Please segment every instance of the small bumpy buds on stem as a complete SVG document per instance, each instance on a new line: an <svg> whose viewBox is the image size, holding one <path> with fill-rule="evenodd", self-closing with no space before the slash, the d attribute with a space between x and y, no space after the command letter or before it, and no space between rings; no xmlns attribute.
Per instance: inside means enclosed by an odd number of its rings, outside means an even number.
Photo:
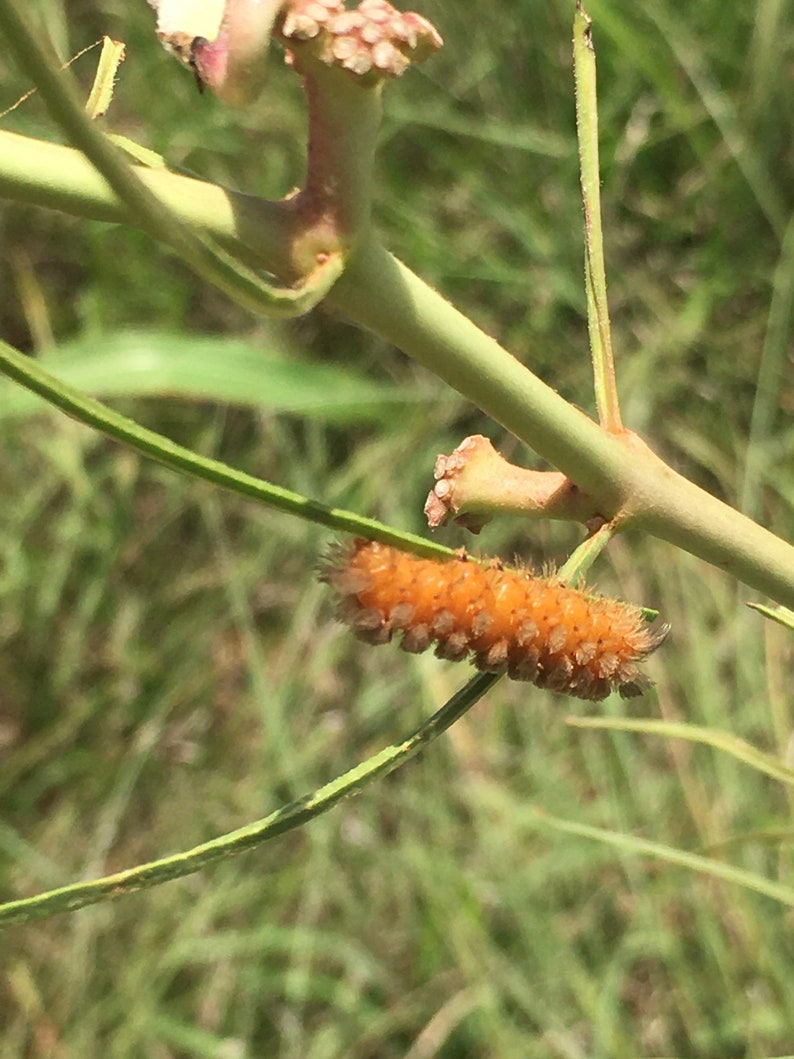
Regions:
<svg viewBox="0 0 794 1059"><path fill-rule="evenodd" d="M421 61L442 46L442 38L428 20L413 12L400 13L385 0L363 0L355 10L347 11L339 0L293 0L286 13L279 33L286 44L315 41L317 56L328 65L338 65L359 77L369 80L400 76L412 62Z"/></svg>
<svg viewBox="0 0 794 1059"><path fill-rule="evenodd" d="M639 670L639 663L660 645L668 629L651 630L637 607L618 601L584 594L551 577L539 578L524 570L506 570L497 562L486 567L461 555L446 562L417 558L380 543L358 539L349 546L339 546L328 558L320 576L337 594L339 619L349 625L359 638L370 644L383 644L400 634L402 649L417 654L434 645L437 656L457 662L471 655L475 665L482 671L493 672L584 699L599 700L615 689L625 698L641 694L652 682Z"/></svg>
<svg viewBox="0 0 794 1059"><path fill-rule="evenodd" d="M439 454L434 471L435 484L427 499L424 510L430 529L436 529L452 518L471 532L478 533L494 514L521 514L528 517L567 519L589 522L597 513L594 502L564 475L558 472L529 470L511 464L496 451L489 440L480 434L465 438L450 455Z"/></svg>

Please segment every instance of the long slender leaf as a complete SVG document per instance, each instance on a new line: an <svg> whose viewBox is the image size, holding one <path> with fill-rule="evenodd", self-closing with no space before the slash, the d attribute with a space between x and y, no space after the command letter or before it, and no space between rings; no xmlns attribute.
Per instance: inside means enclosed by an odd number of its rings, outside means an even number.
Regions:
<svg viewBox="0 0 794 1059"><path fill-rule="evenodd" d="M279 510L336 530L356 534L407 549L421 555L443 557L451 555L452 550L415 535L405 533L350 511L332 508L320 502L240 471L221 462L203 457L161 435L144 427L58 380L30 358L0 341L0 370L77 420L185 475L205 480Z"/></svg>
<svg viewBox="0 0 794 1059"><path fill-rule="evenodd" d="M569 717L566 722L573 727L601 730L628 731L685 740L710 746L729 754L745 764L783 783L794 786L794 769L788 768L777 759L728 732L695 725L646 719L591 717Z"/></svg>
<svg viewBox="0 0 794 1059"><path fill-rule="evenodd" d="M746 888L788 906L794 907L794 889L759 875L723 862L628 834L616 832L554 817L537 807L533 807L531 813L538 823L555 830L600 842L630 854L650 857Z"/></svg>
<svg viewBox="0 0 794 1059"><path fill-rule="evenodd" d="M295 358L275 333L261 349L254 341L223 337L191 336L163 333L127 332L85 338L60 346L38 361L66 384L101 398L163 396L219 401L345 423L381 421L395 407L429 399L416 389L372 381L349 369ZM38 397L9 383L0 386L0 419L14 419L52 408Z"/></svg>
<svg viewBox="0 0 794 1059"><path fill-rule="evenodd" d="M791 630L794 630L794 611L788 608L780 606L772 607L766 605L755 603L748 603L747 606L761 614L763 616Z"/></svg>
<svg viewBox="0 0 794 1059"><path fill-rule="evenodd" d="M237 855L291 830L324 813L345 798L358 792L378 777L390 773L438 737L479 700L499 678L496 674L477 674L426 722L399 742L391 745L315 791L275 811L262 819L202 844L192 849L95 880L73 884L27 898L0 905L0 925L30 921L125 895L194 873L215 862Z"/></svg>

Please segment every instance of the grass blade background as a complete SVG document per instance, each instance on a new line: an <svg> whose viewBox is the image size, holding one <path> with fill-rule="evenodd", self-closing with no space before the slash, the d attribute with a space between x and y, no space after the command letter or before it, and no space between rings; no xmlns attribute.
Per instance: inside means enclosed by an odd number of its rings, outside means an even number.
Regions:
<svg viewBox="0 0 794 1059"><path fill-rule="evenodd" d="M86 393L105 398L153 396L208 400L257 408L263 411L304 415L330 422L358 423L381 422L390 411L423 399L417 388L396 386L384 381L374 381L340 365L326 365L301 359L275 337L260 344L233 338L138 332L128 332L77 339L37 359L64 382ZM14 384L4 383L0 392L0 419L17 418L46 410L45 404Z"/></svg>
<svg viewBox="0 0 794 1059"><path fill-rule="evenodd" d="M671 739L680 739L705 745L731 755L740 762L789 786L794 785L794 770L729 732L705 728L692 724L623 718L569 718L566 723L576 728L609 731L620 731L662 736Z"/></svg>
<svg viewBox="0 0 794 1059"><path fill-rule="evenodd" d="M563 723L572 705L505 680L433 750L307 828L144 898L82 911L1 935L0 1042L11 1056L58 1048L66 1055L149 1055L155 1047L221 1056L230 1048L291 1059L398 1059L434 1040L438 1055L602 1056L794 1055L794 972L787 907L742 888L538 825L527 808L539 804L557 818L690 851L729 846L737 868L791 886L790 811L781 785L732 757L679 740L581 736ZM312 572L328 533L226 494L210 517L207 487L101 441L60 415L4 422L0 499L0 882L6 895L47 890L66 880L106 875L257 819L392 742L460 687L460 667L383 648L362 651L339 626ZM791 102L789 4L591 3L598 43L603 217L623 418L684 472L722 497L738 496L780 249L759 199L790 203ZM425 2L421 11L439 25L446 48L387 92L374 220L395 252L563 394L591 413L570 54L572 5ZM316 314L285 332L315 360L425 395L376 425L162 401L124 410L202 452L276 482L288 477L296 490L419 532L435 456L480 431L519 463L529 456L461 402L439 402L440 387L401 356L333 317ZM657 545L617 538L593 571L600 591L656 607L674 631L649 665L657 691L629 705L608 700L598 715L686 722L735 735L783 760L792 726L790 632L747 612L729 579ZM108 128L205 177L277 198L302 181L302 103L276 62L265 99L250 111L230 112L197 92L190 76L160 52L149 5L43 0L36 7L65 59L110 29L128 44ZM208 297L152 242L114 226L78 223L48 211L3 206L0 326L10 344L29 350L33 307L15 299L15 251L23 249L40 289L41 314L60 345L86 334L249 334L251 320L219 297ZM785 372L761 458L759 516L784 536L794 537L791 387ZM474 539L451 526L439 539L449 546L558 566L578 540L572 527L502 521ZM692 51L755 155L743 168L684 66ZM3 120L3 128L52 138L54 130L34 97ZM0 63L0 111L30 87ZM87 96L94 63L77 67ZM669 40L658 12L680 28Z"/></svg>
<svg viewBox="0 0 794 1059"><path fill-rule="evenodd" d="M555 830L568 834L592 839L627 853L653 857L671 865L675 865L746 888L790 907L794 905L794 888L784 886L756 874L739 869L729 864L682 850L669 847L628 834L583 825L573 821L556 818L539 809L534 812L539 822Z"/></svg>
<svg viewBox="0 0 794 1059"><path fill-rule="evenodd" d="M28 922L64 911L73 911L101 901L112 899L189 875L213 863L242 853L304 824L327 811L340 801L358 792L375 779L387 775L428 745L477 702L499 678L492 674L476 674L468 684L425 723L398 743L388 747L331 782L294 802L276 810L266 818L214 839L194 849L147 864L143 864L106 878L68 885L52 891L0 905L0 926Z"/></svg>

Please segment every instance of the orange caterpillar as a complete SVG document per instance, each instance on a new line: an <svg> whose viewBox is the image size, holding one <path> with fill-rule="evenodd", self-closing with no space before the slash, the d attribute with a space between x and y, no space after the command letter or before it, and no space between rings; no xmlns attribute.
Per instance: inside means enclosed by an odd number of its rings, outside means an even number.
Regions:
<svg viewBox="0 0 794 1059"><path fill-rule="evenodd" d="M379 543L360 539L332 550L320 574L338 596L338 615L365 643L388 643L396 632L402 633L401 649L419 654L435 643L438 657L458 661L471 654L476 667L584 699L601 700L614 689L624 697L639 695L652 685L648 677L640 672L638 663L658 647L667 633L667 627L652 632L638 607L619 601L588 595L569 587L553 577L540 578L524 570L505 570L497 561L487 566L469 560L463 553L448 561L425 560Z"/></svg>

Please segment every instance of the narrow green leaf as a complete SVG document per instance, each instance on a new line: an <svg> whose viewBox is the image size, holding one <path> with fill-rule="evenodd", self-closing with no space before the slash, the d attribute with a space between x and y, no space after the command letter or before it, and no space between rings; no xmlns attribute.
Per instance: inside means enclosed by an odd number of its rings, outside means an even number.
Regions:
<svg viewBox="0 0 794 1059"><path fill-rule="evenodd" d="M400 742L391 745L315 791L277 810L260 820L211 840L192 849L95 880L73 884L33 896L0 905L0 924L22 923L119 897L194 873L211 864L247 851L270 839L294 829L327 811L345 798L357 793L378 777L389 774L443 733L487 692L500 677L493 674L477 674L426 722Z"/></svg>
<svg viewBox="0 0 794 1059"><path fill-rule="evenodd" d="M93 85L86 106L86 112L91 119L102 117L107 111L111 103L118 69L125 57L125 45L104 35L102 43L102 49Z"/></svg>
<svg viewBox="0 0 794 1059"><path fill-rule="evenodd" d="M655 858L671 865L683 867L703 875L738 885L788 906L794 907L794 889L759 875L723 862L630 835L557 818L548 814L538 807L532 807L530 811L539 824L557 831L590 839L613 847L629 854Z"/></svg>
<svg viewBox="0 0 794 1059"><path fill-rule="evenodd" d="M350 369L298 359L275 331L260 345L234 338L134 332L80 338L36 359L64 383L100 398L163 396L226 402L275 412L299 414L326 421L356 422L381 422L396 407L429 399L414 387L404 387L373 381ZM17 418L52 408L32 394L8 382L0 386L0 420Z"/></svg>
<svg viewBox="0 0 794 1059"><path fill-rule="evenodd" d="M133 161L150 169L167 170L168 166L164 157L123 135L112 133L106 133L108 139L128 155Z"/></svg>
<svg viewBox="0 0 794 1059"><path fill-rule="evenodd" d="M765 617L793 631L794 631L794 611L782 606L771 607L766 605L749 602L747 606L763 615Z"/></svg>
<svg viewBox="0 0 794 1059"><path fill-rule="evenodd" d="M144 427L56 379L34 361L0 341L0 370L79 421L183 474L205 480L255 500L271 508L295 515L305 520L343 532L356 534L429 557L447 557L453 554L452 550L413 534L405 533L350 511L336 509L233 468L217 460L205 458L159 434Z"/></svg>
<svg viewBox="0 0 794 1059"><path fill-rule="evenodd" d="M601 730L628 731L685 740L710 746L728 754L752 768L782 783L794 786L794 769L788 768L777 759L728 732L689 724L643 719L588 717L568 717L565 722L572 727Z"/></svg>

